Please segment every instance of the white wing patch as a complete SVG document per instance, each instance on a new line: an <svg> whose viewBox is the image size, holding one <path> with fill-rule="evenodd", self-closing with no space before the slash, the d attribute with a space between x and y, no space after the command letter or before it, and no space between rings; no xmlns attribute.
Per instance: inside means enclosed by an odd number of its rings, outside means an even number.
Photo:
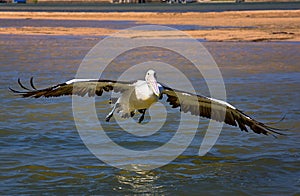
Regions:
<svg viewBox="0 0 300 196"><path fill-rule="evenodd" d="M230 104L224 101L212 98L208 97L207 98L211 100L219 103L227 106L235 110L236 108Z"/></svg>
<svg viewBox="0 0 300 196"><path fill-rule="evenodd" d="M68 81L67 80L66 84L71 84L77 82L83 82L94 81L98 79L73 79Z"/></svg>
<svg viewBox="0 0 300 196"><path fill-rule="evenodd" d="M182 93L182 95L188 96L192 96L190 94L186 93Z"/></svg>

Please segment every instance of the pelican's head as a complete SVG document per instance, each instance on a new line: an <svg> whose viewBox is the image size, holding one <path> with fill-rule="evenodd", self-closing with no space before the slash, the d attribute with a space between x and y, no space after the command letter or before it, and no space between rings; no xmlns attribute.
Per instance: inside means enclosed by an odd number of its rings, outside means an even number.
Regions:
<svg viewBox="0 0 300 196"><path fill-rule="evenodd" d="M156 74L154 70L148 70L146 74L145 79L148 85L153 92L156 96L160 96L160 93L158 85L156 78Z"/></svg>

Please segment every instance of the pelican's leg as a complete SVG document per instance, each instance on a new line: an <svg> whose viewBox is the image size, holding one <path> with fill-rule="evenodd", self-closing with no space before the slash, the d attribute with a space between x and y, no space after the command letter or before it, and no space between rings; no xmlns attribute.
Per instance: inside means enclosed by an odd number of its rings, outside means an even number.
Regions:
<svg viewBox="0 0 300 196"><path fill-rule="evenodd" d="M133 111L131 111L130 115L132 118L135 114L135 112Z"/></svg>
<svg viewBox="0 0 300 196"><path fill-rule="evenodd" d="M110 113L106 116L105 121L108 122L110 121L110 119L113 115L113 114L117 107L119 107L119 103L117 102L113 107L113 108Z"/></svg>
<svg viewBox="0 0 300 196"><path fill-rule="evenodd" d="M141 123L144 119L145 114L146 110L147 109L140 109L142 110L137 110L142 114L138 121L138 123Z"/></svg>

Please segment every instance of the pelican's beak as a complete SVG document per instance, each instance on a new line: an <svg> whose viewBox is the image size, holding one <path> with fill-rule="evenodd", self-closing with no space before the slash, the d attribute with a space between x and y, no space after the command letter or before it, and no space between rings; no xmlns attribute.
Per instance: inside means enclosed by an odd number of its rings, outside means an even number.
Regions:
<svg viewBox="0 0 300 196"><path fill-rule="evenodd" d="M152 77L149 77L149 81L148 79L149 85L155 95L159 97L160 96L160 92L159 89L158 84L154 76L150 76Z"/></svg>

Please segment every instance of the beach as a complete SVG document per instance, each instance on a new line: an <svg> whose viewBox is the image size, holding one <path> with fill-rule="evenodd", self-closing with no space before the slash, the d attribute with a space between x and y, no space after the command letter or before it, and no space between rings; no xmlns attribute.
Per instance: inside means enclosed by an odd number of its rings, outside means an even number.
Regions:
<svg viewBox="0 0 300 196"><path fill-rule="evenodd" d="M164 25L174 27L183 26L182 30L191 36L197 39L201 39L209 41L296 41L300 41L300 10L269 10L267 11L242 11L208 12L162 13L164 12L105 12L98 13L84 12L0 12L0 19L15 19L27 21L32 20L38 22L42 20L69 21L69 24L76 20L85 21L134 21L136 25L147 24ZM0 34L31 35L71 35L94 36L107 36L120 30L104 27L89 27L75 26L71 27L59 26L53 26L41 25L37 27L28 25L15 27L14 25L0 26Z"/></svg>

